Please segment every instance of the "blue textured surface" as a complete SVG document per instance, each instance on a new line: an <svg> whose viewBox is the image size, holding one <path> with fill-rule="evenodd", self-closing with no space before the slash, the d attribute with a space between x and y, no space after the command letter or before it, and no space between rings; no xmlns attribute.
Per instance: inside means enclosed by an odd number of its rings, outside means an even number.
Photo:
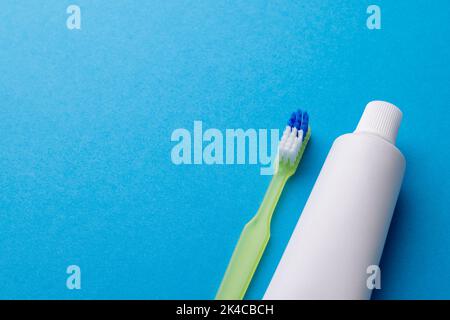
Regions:
<svg viewBox="0 0 450 320"><path fill-rule="evenodd" d="M406 298L450 298L449 132L450 70L450 2L446 0L391 1L323 0L277 2L265 1L127 1L49 0L33 1L1 0L0 11L0 298L213 298L242 227L256 211L271 177L260 175L258 165L174 165L170 158L172 130L183 127L193 131L193 120L202 120L204 128L282 128L292 109L307 109L311 116L312 137L297 174L288 183L273 218L272 237L247 296L260 299L274 271L334 138L354 129L366 103L377 98L396 103L405 114L397 144L407 157L407 171L382 261L382 289L373 296L379 299ZM382 9L382 31L366 29L366 7L374 1ZM78 4L82 11L82 31L70 31L65 27L67 5ZM82 290L66 289L67 265L78 264L82 271Z"/></svg>

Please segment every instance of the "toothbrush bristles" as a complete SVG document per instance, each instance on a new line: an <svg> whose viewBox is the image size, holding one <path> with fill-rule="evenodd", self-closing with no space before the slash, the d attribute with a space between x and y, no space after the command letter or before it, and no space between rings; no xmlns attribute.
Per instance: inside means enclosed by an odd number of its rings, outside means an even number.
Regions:
<svg viewBox="0 0 450 320"><path fill-rule="evenodd" d="M303 112L300 110L298 110L292 114L288 121L282 137L279 144L279 161L292 165L294 165L299 154L301 149L302 144L306 136L308 130L309 122L309 117L307 112Z"/></svg>

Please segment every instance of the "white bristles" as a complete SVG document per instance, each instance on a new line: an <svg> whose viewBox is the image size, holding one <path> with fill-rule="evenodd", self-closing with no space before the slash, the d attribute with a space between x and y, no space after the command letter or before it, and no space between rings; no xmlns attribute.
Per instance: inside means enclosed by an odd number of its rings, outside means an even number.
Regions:
<svg viewBox="0 0 450 320"><path fill-rule="evenodd" d="M292 165L294 164L301 148L303 140L304 135L303 130L298 131L295 127L291 128L290 126L287 126L280 141L279 146L279 155L280 161L283 161Z"/></svg>
<svg viewBox="0 0 450 320"><path fill-rule="evenodd" d="M286 142L286 141L290 134L291 130L292 129L288 126L287 126L284 132L282 137L281 142Z"/></svg>

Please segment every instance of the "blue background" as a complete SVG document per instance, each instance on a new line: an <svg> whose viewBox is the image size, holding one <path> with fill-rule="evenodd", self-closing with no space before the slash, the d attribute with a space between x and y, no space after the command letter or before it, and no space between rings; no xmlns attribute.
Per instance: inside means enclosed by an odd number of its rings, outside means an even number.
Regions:
<svg viewBox="0 0 450 320"><path fill-rule="evenodd" d="M288 183L274 215L271 240L246 298L261 298L281 256L334 138L354 129L366 103L377 98L396 103L405 114L397 143L407 159L407 171L382 260L382 289L373 298L450 298L449 163L450 4L447 0L389 1L318 1L129 1L47 0L33 1L1 0L0 5L0 298L50 298L73 299L102 298L150 299L171 298L213 298L242 227L256 211L271 177L259 175L259 165L174 165L170 158L172 130L179 128L193 129L193 120L202 120L204 128L282 128L291 111L299 107L309 110L314 134L297 174ZM82 30L66 29L66 7L72 3L81 6ZM82 269L82 290L66 289L66 268L73 263ZM373 2L382 8L382 30L368 30L366 9Z"/></svg>

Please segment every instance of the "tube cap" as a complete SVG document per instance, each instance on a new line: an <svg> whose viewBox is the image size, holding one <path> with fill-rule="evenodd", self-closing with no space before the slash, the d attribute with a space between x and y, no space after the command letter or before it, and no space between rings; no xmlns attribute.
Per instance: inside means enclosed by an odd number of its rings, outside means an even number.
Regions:
<svg viewBox="0 0 450 320"><path fill-rule="evenodd" d="M373 133L394 144L395 144L398 131L402 118L402 114L401 110L391 103L383 101L373 101L368 103L360 120L355 132L362 132Z"/></svg>

